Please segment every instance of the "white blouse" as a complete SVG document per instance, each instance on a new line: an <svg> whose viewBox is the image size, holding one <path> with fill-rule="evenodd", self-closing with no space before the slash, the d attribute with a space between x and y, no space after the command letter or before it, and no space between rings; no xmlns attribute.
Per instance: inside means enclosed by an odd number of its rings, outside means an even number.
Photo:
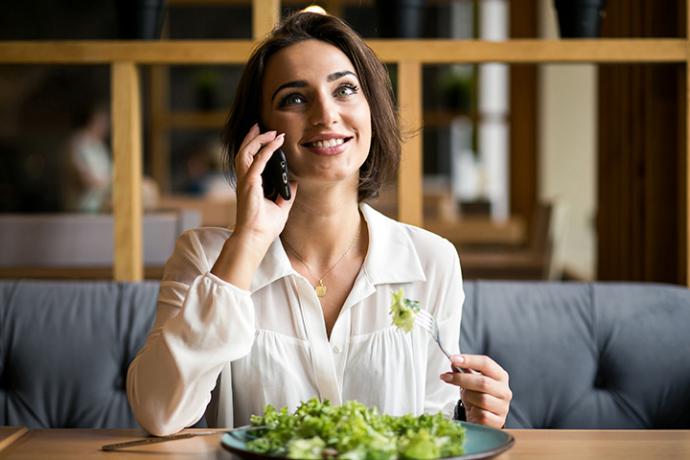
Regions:
<svg viewBox="0 0 690 460"><path fill-rule="evenodd" d="M262 414L266 403L294 410L300 402L315 396L338 404L353 399L393 415L443 412L450 417L459 396L458 388L440 380L440 374L449 370L450 364L428 333L417 327L407 334L392 325L389 310L393 291L402 287L407 298L418 301L437 318L445 348L457 354L463 297L459 258L452 243L425 230L391 220L365 204L360 205L369 233L369 247L363 265L328 338L321 306L312 285L292 267L279 238L273 242L255 274L249 293L209 273L231 231L220 228L204 228L187 231L178 239L175 250L166 265L158 299L156 321L145 344L128 370L127 391L133 412L143 428L156 435L171 434L197 422L206 413L209 426L230 427L247 424L251 414Z"/></svg>

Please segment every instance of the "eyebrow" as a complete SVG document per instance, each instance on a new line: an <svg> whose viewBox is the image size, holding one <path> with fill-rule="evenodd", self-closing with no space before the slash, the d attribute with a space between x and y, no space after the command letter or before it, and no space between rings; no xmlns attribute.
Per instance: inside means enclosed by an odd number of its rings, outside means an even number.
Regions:
<svg viewBox="0 0 690 460"><path fill-rule="evenodd" d="M271 100L272 101L274 100L277 93L286 88L303 88L307 86L307 82L304 80L297 80L282 84L276 89L272 95ZM327 81L330 82L337 80L344 77L344 76L351 75L357 78L357 75L351 71L346 70L332 73L327 76Z"/></svg>

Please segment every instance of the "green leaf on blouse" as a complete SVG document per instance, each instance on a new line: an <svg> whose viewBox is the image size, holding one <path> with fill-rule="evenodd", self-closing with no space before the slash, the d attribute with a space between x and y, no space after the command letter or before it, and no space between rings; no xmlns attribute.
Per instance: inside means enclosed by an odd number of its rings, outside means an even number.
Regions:
<svg viewBox="0 0 690 460"><path fill-rule="evenodd" d="M419 302L404 298L404 290L401 288L393 292L393 297L390 309L393 324L400 329L406 332L410 332L413 328L415 323L415 318L421 307Z"/></svg>

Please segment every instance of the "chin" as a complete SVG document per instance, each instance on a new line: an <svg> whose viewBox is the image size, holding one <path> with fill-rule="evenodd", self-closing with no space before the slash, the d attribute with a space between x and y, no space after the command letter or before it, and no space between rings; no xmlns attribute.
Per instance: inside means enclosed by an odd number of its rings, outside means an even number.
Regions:
<svg viewBox="0 0 690 460"><path fill-rule="evenodd" d="M354 174L351 172L336 172L332 171L318 172L312 174L300 175L294 175L295 180L301 184L307 185L324 186L331 186L346 183L353 183L356 187L359 182L359 169Z"/></svg>

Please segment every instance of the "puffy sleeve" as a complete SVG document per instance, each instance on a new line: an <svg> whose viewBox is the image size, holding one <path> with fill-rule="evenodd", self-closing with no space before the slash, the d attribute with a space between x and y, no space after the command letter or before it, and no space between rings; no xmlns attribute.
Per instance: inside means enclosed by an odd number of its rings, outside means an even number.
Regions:
<svg viewBox="0 0 690 460"><path fill-rule="evenodd" d="M459 346L460 326L463 302L465 297L462 285L462 277L459 257L455 248L449 241L443 240L445 246L438 253L439 263L443 265L435 270L436 276L433 280L429 280L434 284L430 288L435 294L436 299L433 303L437 308L430 312L436 317L444 347L451 355L459 353ZM442 412L452 419L456 403L460 399L459 388L445 382L440 379L441 374L450 370L450 363L434 341L430 338L429 343L426 384L426 396L424 408L424 412L429 413Z"/></svg>
<svg viewBox="0 0 690 460"><path fill-rule="evenodd" d="M202 242L196 230L186 232L179 237L174 251L166 265L158 296L156 320L145 344L130 365L127 378L127 390L129 402L137 421L149 433L160 436L174 433L197 422L203 416L220 373L226 364L249 354L255 333L254 310L250 293L222 280L209 272L212 265L205 246L214 243L213 238ZM216 234L214 261L227 234L220 240Z"/></svg>

